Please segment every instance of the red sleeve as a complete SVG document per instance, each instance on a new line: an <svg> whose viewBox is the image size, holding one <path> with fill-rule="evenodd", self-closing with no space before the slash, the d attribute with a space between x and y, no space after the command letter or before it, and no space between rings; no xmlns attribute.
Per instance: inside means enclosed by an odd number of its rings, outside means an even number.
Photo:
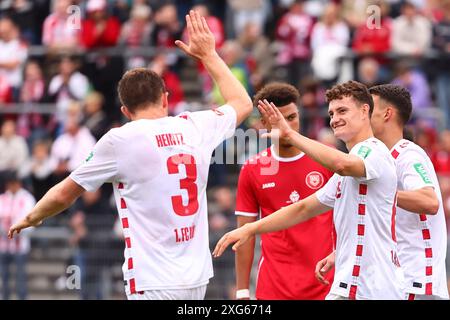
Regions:
<svg viewBox="0 0 450 320"><path fill-rule="evenodd" d="M254 192L253 181L249 165L245 164L241 169L239 177L238 184L236 200L236 215L253 216L257 216L259 212L259 207L257 199Z"/></svg>
<svg viewBox="0 0 450 320"><path fill-rule="evenodd" d="M119 22L116 18L112 17L108 19L106 27L99 40L101 46L115 46L117 42L120 32L120 24Z"/></svg>
<svg viewBox="0 0 450 320"><path fill-rule="evenodd" d="M82 23L81 41L83 45L87 48L90 48L94 46L96 40L94 34L95 29L94 24L92 21L88 20L84 20Z"/></svg>

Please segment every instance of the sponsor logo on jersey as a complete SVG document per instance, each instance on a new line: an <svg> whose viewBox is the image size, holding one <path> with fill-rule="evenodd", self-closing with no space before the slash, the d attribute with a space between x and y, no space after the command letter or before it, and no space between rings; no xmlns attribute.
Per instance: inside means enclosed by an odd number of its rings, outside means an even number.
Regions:
<svg viewBox="0 0 450 320"><path fill-rule="evenodd" d="M305 181L307 186L312 189L318 189L322 187L324 183L324 177L322 173L316 171L312 171L306 176Z"/></svg>
<svg viewBox="0 0 450 320"><path fill-rule="evenodd" d="M300 200L300 196L298 192L295 189L290 195L289 197L292 203L295 203L299 201Z"/></svg>
<svg viewBox="0 0 450 320"><path fill-rule="evenodd" d="M265 183L262 185L262 189L273 188L275 187L275 182L271 182L269 183Z"/></svg>
<svg viewBox="0 0 450 320"><path fill-rule="evenodd" d="M370 154L371 150L372 149L366 146L361 146L358 151L357 154L358 155L362 157L364 159L366 159L369 154Z"/></svg>
<svg viewBox="0 0 450 320"><path fill-rule="evenodd" d="M413 165L413 166L416 171L421 177L425 183L430 184L432 184L431 180L428 175L428 174L423 165L424 164L418 163L417 163Z"/></svg>
<svg viewBox="0 0 450 320"><path fill-rule="evenodd" d="M91 160L94 154L92 150L86 159L85 162L87 162Z"/></svg>

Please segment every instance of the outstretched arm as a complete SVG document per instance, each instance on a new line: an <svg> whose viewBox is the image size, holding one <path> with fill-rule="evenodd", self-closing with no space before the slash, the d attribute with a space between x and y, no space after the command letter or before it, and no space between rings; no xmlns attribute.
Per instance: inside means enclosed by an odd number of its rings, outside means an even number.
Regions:
<svg viewBox="0 0 450 320"><path fill-rule="evenodd" d="M40 225L44 219L55 215L63 211L69 207L85 190L71 179L69 176L67 178L50 189L23 220L11 226L8 236L11 240L15 233L19 234L21 230L33 226Z"/></svg>
<svg viewBox="0 0 450 320"><path fill-rule="evenodd" d="M175 41L176 45L187 54L201 61L211 76L217 84L222 95L226 103L235 109L237 116L237 125L247 118L253 109L252 102L245 88L233 74L225 63L216 52L214 35L210 30L204 17L202 17L195 11L191 10L186 17L187 29L189 37L189 44L186 44L180 40Z"/></svg>
<svg viewBox="0 0 450 320"><path fill-rule="evenodd" d="M290 227L314 217L331 209L327 206L323 205L317 198L316 194L313 194L303 200L285 207L262 219L255 222L246 224L240 228L234 230L225 234L218 242L213 252L213 257L219 257L230 244L235 243L232 247L234 251L242 245L253 236L257 234L279 231Z"/></svg>
<svg viewBox="0 0 450 320"><path fill-rule="evenodd" d="M397 191L397 203L398 207L408 211L420 214L425 214L434 215L438 212L439 208L439 201L437 195L432 187L425 187L417 190L403 191Z"/></svg>
<svg viewBox="0 0 450 320"><path fill-rule="evenodd" d="M345 153L308 138L291 129L281 113L275 105L266 100L264 101L259 101L258 108L265 119L269 122L273 129L270 133L265 133L262 137L268 137L272 139L283 138L287 140L293 145L301 150L320 164L332 171L342 176L366 177L365 165L362 159L354 155Z"/></svg>

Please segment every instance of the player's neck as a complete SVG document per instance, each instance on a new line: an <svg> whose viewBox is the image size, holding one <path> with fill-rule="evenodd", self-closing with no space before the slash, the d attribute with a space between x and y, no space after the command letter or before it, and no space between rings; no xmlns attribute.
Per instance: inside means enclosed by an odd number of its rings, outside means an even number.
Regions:
<svg viewBox="0 0 450 320"><path fill-rule="evenodd" d="M403 140L403 128L396 126L392 126L394 127L385 128L385 129L382 134L378 138L386 145L389 150L393 148L402 138Z"/></svg>
<svg viewBox="0 0 450 320"><path fill-rule="evenodd" d="M362 142L370 138L374 137L373 132L370 126L369 124L369 126L364 128L358 133L351 139L345 142L346 146L349 151L358 143Z"/></svg>
<svg viewBox="0 0 450 320"><path fill-rule="evenodd" d="M145 109L137 110L134 114L131 119L132 121L144 119L148 119L151 120L156 119L163 118L168 116L167 111L165 108L149 108Z"/></svg>
<svg viewBox="0 0 450 320"><path fill-rule="evenodd" d="M272 150L275 152L278 157L283 158L289 158L294 157L300 154L301 152L302 151L293 146L288 147L284 147L279 145L274 144L274 146Z"/></svg>

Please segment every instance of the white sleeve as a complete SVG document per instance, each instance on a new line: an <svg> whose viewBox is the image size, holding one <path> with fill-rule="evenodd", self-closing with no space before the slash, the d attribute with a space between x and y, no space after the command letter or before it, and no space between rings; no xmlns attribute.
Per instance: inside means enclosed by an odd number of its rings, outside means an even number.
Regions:
<svg viewBox="0 0 450 320"><path fill-rule="evenodd" d="M339 176L336 174L334 174L323 187L316 192L316 196L319 201L320 202L325 205L329 207L334 207L335 202L336 198L338 184L338 180Z"/></svg>
<svg viewBox="0 0 450 320"><path fill-rule="evenodd" d="M431 177L431 173L427 166L428 161L424 156L417 152L411 151L401 155L401 157L396 161L399 161L402 169L400 178L403 184L404 190L417 190L426 187L434 187L433 181Z"/></svg>
<svg viewBox="0 0 450 320"><path fill-rule="evenodd" d="M223 141L233 136L236 126L237 117L235 109L229 105L224 105L216 109L202 111L189 113L189 117L199 129L203 136L203 142L212 149L214 149Z"/></svg>
<svg viewBox="0 0 450 320"><path fill-rule="evenodd" d="M117 167L117 163L115 155L114 146L112 142L111 135L108 133L98 141L93 150L89 155L83 164L82 164L70 174L70 177L78 184L88 191L94 191L100 187L104 182L112 182L117 174L118 170Z"/></svg>
<svg viewBox="0 0 450 320"><path fill-rule="evenodd" d="M377 148L366 143L359 143L353 148L350 153L359 157L363 160L365 168L366 173L366 177L356 177L354 178L360 181L368 181L379 178L382 174L384 165L385 165L385 161L381 157L379 152Z"/></svg>

